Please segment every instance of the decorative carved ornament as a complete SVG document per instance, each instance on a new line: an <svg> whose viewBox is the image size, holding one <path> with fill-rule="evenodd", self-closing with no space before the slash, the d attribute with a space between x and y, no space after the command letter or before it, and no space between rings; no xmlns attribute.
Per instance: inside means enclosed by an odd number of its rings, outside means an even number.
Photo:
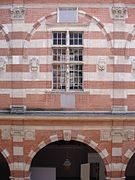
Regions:
<svg viewBox="0 0 135 180"><path fill-rule="evenodd" d="M132 71L135 72L135 59L133 59L132 62Z"/></svg>
<svg viewBox="0 0 135 180"><path fill-rule="evenodd" d="M0 58L0 71L3 71L5 69L6 65L6 59L1 57Z"/></svg>
<svg viewBox="0 0 135 180"><path fill-rule="evenodd" d="M111 140L111 130L107 129L103 129L102 131L101 129L101 138L100 139L104 141L108 141Z"/></svg>
<svg viewBox="0 0 135 180"><path fill-rule="evenodd" d="M98 66L97 64L98 68L99 73L100 72L104 72L106 68L106 63L104 58L100 58L98 61Z"/></svg>
<svg viewBox="0 0 135 180"><path fill-rule="evenodd" d="M26 130L25 133L25 140L35 140L35 130Z"/></svg>
<svg viewBox="0 0 135 180"><path fill-rule="evenodd" d="M24 129L24 127L22 126L14 126L10 127L4 128L2 130L1 136L2 134L2 138L3 140L7 140L11 139L12 136L14 140L18 142L18 140L22 142L24 140L22 139L29 140L35 140L35 130Z"/></svg>
<svg viewBox="0 0 135 180"><path fill-rule="evenodd" d="M26 106L22 105L11 105L10 108L10 113L13 114L22 114L26 112Z"/></svg>
<svg viewBox="0 0 135 180"><path fill-rule="evenodd" d="M16 20L23 20L24 18L25 12L25 8L23 7L13 7L11 10L11 19Z"/></svg>
<svg viewBox="0 0 135 180"><path fill-rule="evenodd" d="M134 130L132 129L128 129L124 131L124 136L126 140L134 140Z"/></svg>
<svg viewBox="0 0 135 180"><path fill-rule="evenodd" d="M71 139L71 130L63 130L63 134L65 142L66 141L70 141Z"/></svg>
<svg viewBox="0 0 135 180"><path fill-rule="evenodd" d="M121 129L117 129L113 128L115 129L110 130L112 129L104 129L100 131L101 133L100 132L100 137L101 141L107 141L112 140L114 142L122 142L124 140L134 140L134 130L132 129L125 129L127 130L123 129L125 130Z"/></svg>
<svg viewBox="0 0 135 180"><path fill-rule="evenodd" d="M32 72L36 72L39 71L39 60L35 57L33 57L30 61L30 69Z"/></svg>
<svg viewBox="0 0 135 180"><path fill-rule="evenodd" d="M128 13L128 11L126 7L112 7L111 12L112 10L112 15L113 19L124 20L126 17L127 19Z"/></svg>

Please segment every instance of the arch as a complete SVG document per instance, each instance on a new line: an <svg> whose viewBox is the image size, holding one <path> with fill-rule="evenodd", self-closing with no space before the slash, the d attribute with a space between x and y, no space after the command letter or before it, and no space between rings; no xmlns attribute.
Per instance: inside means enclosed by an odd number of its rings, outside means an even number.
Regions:
<svg viewBox="0 0 135 180"><path fill-rule="evenodd" d="M71 140L72 140L76 141L81 142L87 145L96 151L99 155L103 161L105 165L106 171L106 172L110 172L111 170L110 166L109 165L108 159L107 159L109 156L109 154L106 149L101 150L98 143L97 143L93 140L88 141L85 136L81 134L77 134L77 136L72 136L72 133L71 135ZM55 134L51 135L50 134L49 138L45 139L41 141L40 142L37 146L30 151L28 155L28 159L26 163L25 169L25 173L28 174L31 164L32 160L37 153L43 148L51 143L62 140L64 140L64 137L62 136L58 136L57 134L53 135Z"/></svg>
<svg viewBox="0 0 135 180"><path fill-rule="evenodd" d="M9 169L10 175L11 176L12 170L13 168L12 169L12 164L10 160L10 155L7 149L5 147L5 149L1 147L0 148L0 152Z"/></svg>
<svg viewBox="0 0 135 180"><path fill-rule="evenodd" d="M109 45L109 49L112 49L112 39L110 34L107 29L104 25L99 19L94 16L92 16L87 13L83 11L80 11L79 9L78 14L79 14L87 17L90 21L93 20L93 22L97 25L104 35ZM27 48L27 44L31 39L34 34L37 30L42 24L46 24L46 20L50 17L57 15L57 12L52 12L50 15L44 16L38 20L37 21L32 27L30 31L27 33L24 44L24 49Z"/></svg>
<svg viewBox="0 0 135 180"><path fill-rule="evenodd" d="M135 34L135 25L133 25L133 27L129 33L128 34L126 39L125 48L125 55L128 56L129 56L128 51L130 47L131 42Z"/></svg>
<svg viewBox="0 0 135 180"><path fill-rule="evenodd" d="M128 166L129 165L130 168L131 163L130 166L129 163L130 163L134 160L132 158L134 157L135 159L135 147L133 148L131 150L131 148L127 150L125 154L124 155L125 159L126 158L124 162L124 164L122 170L124 176L126 177L126 174ZM132 166L131 165L131 167L132 167ZM135 175L134 174L134 176L135 176Z"/></svg>
<svg viewBox="0 0 135 180"><path fill-rule="evenodd" d="M0 25L0 31L2 31L3 36L4 36L7 43L8 43L8 47L10 48L10 41L9 32L6 26L5 26L1 24Z"/></svg>
<svg viewBox="0 0 135 180"><path fill-rule="evenodd" d="M125 172L129 161L131 159L135 152L135 148L131 149L128 149L124 155L125 159L124 164L123 162L122 172Z"/></svg>
<svg viewBox="0 0 135 180"><path fill-rule="evenodd" d="M3 156L7 162L10 168L11 171L11 166L10 155L7 149L1 148L0 146L0 152Z"/></svg>

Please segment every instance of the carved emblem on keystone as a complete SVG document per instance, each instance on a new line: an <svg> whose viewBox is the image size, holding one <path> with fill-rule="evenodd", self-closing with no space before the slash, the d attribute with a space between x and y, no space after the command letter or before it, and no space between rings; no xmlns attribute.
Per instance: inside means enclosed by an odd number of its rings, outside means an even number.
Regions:
<svg viewBox="0 0 135 180"><path fill-rule="evenodd" d="M63 134L65 142L66 141L70 141L71 139L71 130L63 130Z"/></svg>
<svg viewBox="0 0 135 180"><path fill-rule="evenodd" d="M13 7L11 10L11 19L14 19L16 20L19 19L17 20L22 19L20 20L24 19L25 12L25 8L23 7Z"/></svg>

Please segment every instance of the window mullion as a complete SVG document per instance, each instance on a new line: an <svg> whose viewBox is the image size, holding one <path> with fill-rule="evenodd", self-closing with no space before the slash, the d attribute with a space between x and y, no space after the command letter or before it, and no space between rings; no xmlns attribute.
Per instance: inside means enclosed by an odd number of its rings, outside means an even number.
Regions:
<svg viewBox="0 0 135 180"><path fill-rule="evenodd" d="M70 73L69 70L70 72L69 67L70 69L69 64L69 60L70 62L69 55L69 49L67 46L66 53L66 91L69 91L69 85L70 81L69 77Z"/></svg>

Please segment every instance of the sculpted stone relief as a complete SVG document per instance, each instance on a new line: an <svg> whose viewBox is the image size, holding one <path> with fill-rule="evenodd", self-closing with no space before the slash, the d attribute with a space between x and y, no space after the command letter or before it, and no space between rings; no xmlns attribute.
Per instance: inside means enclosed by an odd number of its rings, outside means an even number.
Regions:
<svg viewBox="0 0 135 180"><path fill-rule="evenodd" d="M31 72L35 72L39 71L39 62L38 58L34 57L31 59L30 60L29 65L30 63L30 68Z"/></svg>
<svg viewBox="0 0 135 180"><path fill-rule="evenodd" d="M23 7L13 7L11 10L11 19L15 20L24 19L25 12L25 8Z"/></svg>
<svg viewBox="0 0 135 180"><path fill-rule="evenodd" d="M125 7L112 7L112 9L111 10L113 19L117 19L121 20L127 18L128 13L128 9Z"/></svg>

